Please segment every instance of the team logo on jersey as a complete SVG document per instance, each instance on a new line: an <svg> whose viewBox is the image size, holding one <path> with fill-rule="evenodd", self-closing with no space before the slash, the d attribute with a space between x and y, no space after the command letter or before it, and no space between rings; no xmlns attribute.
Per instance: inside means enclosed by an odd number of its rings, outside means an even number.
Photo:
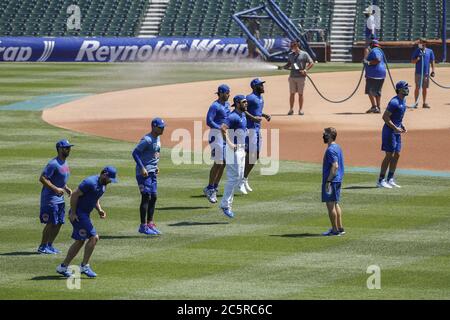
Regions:
<svg viewBox="0 0 450 320"><path fill-rule="evenodd" d="M42 216L42 219L44 222L48 222L49 218L49 214L44 213Z"/></svg>
<svg viewBox="0 0 450 320"><path fill-rule="evenodd" d="M69 174L70 172L70 170L68 166L62 166L61 168L60 166L59 172L62 174Z"/></svg>
<svg viewBox="0 0 450 320"><path fill-rule="evenodd" d="M84 229L80 229L79 231L79 235L82 237L86 237L87 235L87 231Z"/></svg>

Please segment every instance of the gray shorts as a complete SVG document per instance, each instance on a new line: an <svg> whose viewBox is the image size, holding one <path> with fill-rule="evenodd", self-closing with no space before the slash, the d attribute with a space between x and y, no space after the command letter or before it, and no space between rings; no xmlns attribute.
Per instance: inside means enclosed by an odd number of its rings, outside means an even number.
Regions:
<svg viewBox="0 0 450 320"><path fill-rule="evenodd" d="M423 79L422 88L429 88L429 75L424 75ZM420 84L420 80L421 76L420 74L415 74L415 83L417 88L418 88Z"/></svg>
<svg viewBox="0 0 450 320"><path fill-rule="evenodd" d="M366 82L365 93L366 94L373 96L380 97L381 95L382 88L384 81L384 79L380 79L366 78Z"/></svg>
<svg viewBox="0 0 450 320"><path fill-rule="evenodd" d="M289 77L289 85L290 93L293 94L298 93L302 95L304 90L305 85L306 77Z"/></svg>

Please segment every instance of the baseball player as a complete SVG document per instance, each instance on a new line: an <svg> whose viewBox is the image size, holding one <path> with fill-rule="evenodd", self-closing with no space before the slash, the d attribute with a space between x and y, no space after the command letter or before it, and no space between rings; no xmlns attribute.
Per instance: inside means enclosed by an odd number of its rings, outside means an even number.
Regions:
<svg viewBox="0 0 450 320"><path fill-rule="evenodd" d="M230 106L228 101L230 94L230 88L226 84L222 84L218 88L217 92L218 98L209 108L206 118L206 124L210 127L209 138L209 142L211 149L211 158L214 162L214 163L210 171L209 180L209 184L203 190L205 195L211 203L217 203L217 198L218 186L225 167L225 147L226 143L223 138L221 128L222 125L230 113Z"/></svg>
<svg viewBox="0 0 450 320"><path fill-rule="evenodd" d="M327 207L332 228L322 234L325 236L344 235L345 233L342 222L342 211L339 205L341 185L344 177L344 163L342 149L335 141L337 136L337 130L331 127L324 129L323 138L324 143L328 145L324 156L323 163L322 188L322 202L325 202Z"/></svg>
<svg viewBox="0 0 450 320"><path fill-rule="evenodd" d="M382 130L382 151L385 151L385 157L381 165L380 175L376 186L390 189L394 187L399 188L401 187L394 181L394 175L400 155L401 147L401 134L407 133L407 131L402 122L406 109L406 98L409 94L409 84L405 81L399 81L396 85L397 96L391 99L383 115L383 119L385 123ZM388 177L386 182L385 175L389 167Z"/></svg>
<svg viewBox="0 0 450 320"><path fill-rule="evenodd" d="M303 93L306 80L307 71L311 69L314 65L313 61L309 54L305 51L301 50L299 41L293 40L290 45L291 51L288 56L288 63L284 66L279 66L278 69L290 69L290 75L288 79L289 83L290 95L290 109L287 115L293 115L294 111L293 112L296 92L299 96L299 115L304 115L303 108L304 98Z"/></svg>
<svg viewBox="0 0 450 320"><path fill-rule="evenodd" d="M224 122L222 129L224 135L227 143L226 150L226 158L227 180L222 200L220 204L220 208L227 217L233 218L234 214L232 210L234 191L241 183L244 175L245 163L245 144L247 133L247 121L245 113L247 106L247 101L244 95L236 95L233 100L233 105L235 109Z"/></svg>
<svg viewBox="0 0 450 320"><path fill-rule="evenodd" d="M381 93L384 82L386 75L386 67L384 55L383 51L381 50L379 42L377 40L373 40L370 45L371 50L368 55L364 61L365 69L366 85L365 92L369 97L371 104L371 108L365 112L368 113L381 113L380 105L381 97Z"/></svg>
<svg viewBox="0 0 450 320"><path fill-rule="evenodd" d="M264 84L265 82L258 78L251 80L250 85L252 89L252 93L247 96L246 98L248 105L246 113L247 120L248 136L246 146L246 158L244 176L243 181L239 189L244 194L253 191L248 182L248 177L256 162L259 158L261 145L262 144L260 131L262 119L264 118L268 121L271 121L271 116L267 114L263 113L264 103L263 92L264 94Z"/></svg>
<svg viewBox="0 0 450 320"><path fill-rule="evenodd" d="M101 171L100 175L91 176L83 180L76 190L72 194L70 202L71 208L69 212L69 218L73 227L72 237L75 241L70 248L64 261L56 267L56 272L66 277L71 277L68 267L72 261L77 255L87 240L85 248L83 260L81 264L81 272L91 278L95 278L97 275L89 265L89 261L92 254L99 239L97 232L90 218L90 214L95 207L101 219L106 219L106 212L103 210L99 200L106 190L106 187L110 182L117 183L117 169L111 166L107 166Z"/></svg>
<svg viewBox="0 0 450 320"><path fill-rule="evenodd" d="M432 49L426 48L427 43L425 39L418 39L418 47L413 53L411 62L415 64L415 89L414 96L416 102L419 95L420 87L420 82L422 74L422 63L423 65L423 79L422 86L423 108L430 108L430 105L426 103L427 94L427 90L429 87L429 77L435 77L435 58L434 53ZM430 64L433 71L430 74Z"/></svg>
<svg viewBox="0 0 450 320"><path fill-rule="evenodd" d="M40 220L45 226L42 233L42 240L37 252L45 254L56 254L61 252L53 247L53 243L57 236L62 225L65 221L65 208L64 191L70 198L72 191L67 185L70 174L70 170L66 159L69 157L72 145L65 139L57 142L56 144L57 156L48 162L41 175L39 180L43 186L41 191L40 208Z"/></svg>
<svg viewBox="0 0 450 320"><path fill-rule="evenodd" d="M137 145L132 153L132 155L136 163L136 179L141 194L140 213L140 219L141 223L138 232L148 235L158 235L162 233L157 229L153 220L155 207L157 198L157 176L159 172L158 164L160 159L160 148L161 150L160 136L164 133L165 123L161 118L154 118L151 123L151 132L144 136Z"/></svg>

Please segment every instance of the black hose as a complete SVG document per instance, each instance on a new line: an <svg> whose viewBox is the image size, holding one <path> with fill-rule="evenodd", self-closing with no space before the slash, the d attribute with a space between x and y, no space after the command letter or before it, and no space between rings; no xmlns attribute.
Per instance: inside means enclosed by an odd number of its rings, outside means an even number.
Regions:
<svg viewBox="0 0 450 320"><path fill-rule="evenodd" d="M429 79L435 84L441 88L446 89L450 89L450 87L441 85L438 83L430 76Z"/></svg>
<svg viewBox="0 0 450 320"><path fill-rule="evenodd" d="M331 103L342 103L352 98L357 91L361 83L363 76L365 68L363 67L362 69L360 78L358 83L355 89L351 94L350 96L344 99L340 100L331 100L325 97L319 90L312 79L307 75L306 76L311 82L313 86L319 95L325 100Z"/></svg>

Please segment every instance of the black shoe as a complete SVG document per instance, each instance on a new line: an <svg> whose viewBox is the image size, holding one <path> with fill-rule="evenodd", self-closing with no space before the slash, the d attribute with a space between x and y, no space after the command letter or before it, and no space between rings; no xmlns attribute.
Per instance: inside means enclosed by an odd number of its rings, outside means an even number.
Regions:
<svg viewBox="0 0 450 320"><path fill-rule="evenodd" d="M376 106L372 106L369 110L366 111L366 113L376 113L377 107Z"/></svg>

